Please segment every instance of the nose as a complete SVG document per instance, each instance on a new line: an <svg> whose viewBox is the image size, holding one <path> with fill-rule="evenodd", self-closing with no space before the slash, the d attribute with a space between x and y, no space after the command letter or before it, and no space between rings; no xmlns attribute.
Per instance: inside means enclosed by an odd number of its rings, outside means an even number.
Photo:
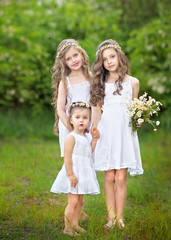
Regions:
<svg viewBox="0 0 171 240"><path fill-rule="evenodd" d="M111 63L111 59L109 57L107 60L108 64Z"/></svg>

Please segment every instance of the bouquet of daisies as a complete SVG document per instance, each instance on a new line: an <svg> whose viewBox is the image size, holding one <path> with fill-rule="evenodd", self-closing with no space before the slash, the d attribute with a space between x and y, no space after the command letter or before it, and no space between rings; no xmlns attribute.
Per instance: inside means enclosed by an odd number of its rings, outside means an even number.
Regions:
<svg viewBox="0 0 171 240"><path fill-rule="evenodd" d="M153 121L150 119L155 113L158 117L158 111L160 111L160 106L162 106L162 104L161 103L150 96L147 97L147 93L145 92L143 95L138 98L134 98L134 100L131 100L131 103L129 103L125 101L124 102L128 109L127 111L126 109L127 116L130 117L130 123L132 127L132 131L133 133L138 129L136 125L137 121L139 123L147 122L150 123L153 127L154 129L152 130L157 131L156 126L157 126L161 123L158 121Z"/></svg>

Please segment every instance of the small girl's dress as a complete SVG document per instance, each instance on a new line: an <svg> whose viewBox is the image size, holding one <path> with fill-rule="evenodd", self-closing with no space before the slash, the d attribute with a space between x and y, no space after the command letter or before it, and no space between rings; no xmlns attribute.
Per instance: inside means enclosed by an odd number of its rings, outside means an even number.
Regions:
<svg viewBox="0 0 171 240"><path fill-rule="evenodd" d="M66 76L67 82L68 82L67 91L67 100L66 109L66 113L68 116L68 111L70 106L72 103L73 102L83 102L89 104L90 96L90 83L87 81L75 84L70 85L70 81L68 76ZM69 132L60 119L59 120L58 126L59 132L59 142L60 146L61 156L62 158L64 155L64 143L65 139Z"/></svg>
<svg viewBox="0 0 171 240"><path fill-rule="evenodd" d="M116 89L115 83L105 83L105 93L104 104L102 107L103 112L100 120L98 126L100 133L100 138L97 143L94 154L94 164L96 171L108 171L114 169L118 169L127 168L131 176L143 174L142 164L141 160L139 144L137 133L132 134L132 128L129 123L130 120L126 112L127 108L124 102L125 100L128 104L132 99L132 95L131 76L129 76L129 81L122 83L121 95L113 95L113 93Z"/></svg>
<svg viewBox="0 0 171 240"><path fill-rule="evenodd" d="M52 186L50 191L54 193L62 193L83 194L99 194L100 190L98 182L96 177L96 173L94 169L92 158L92 152L89 140L86 136L82 136L74 132L71 132L75 139L75 143L72 156L72 164L74 175L77 177L78 181L76 187L72 187L66 172L65 165L65 163L62 167L62 168L58 174Z"/></svg>

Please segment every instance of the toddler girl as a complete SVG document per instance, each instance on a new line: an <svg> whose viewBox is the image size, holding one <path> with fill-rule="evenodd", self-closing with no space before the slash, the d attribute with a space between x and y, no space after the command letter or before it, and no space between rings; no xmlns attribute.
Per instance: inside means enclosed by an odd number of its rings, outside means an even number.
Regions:
<svg viewBox="0 0 171 240"><path fill-rule="evenodd" d="M99 194L100 192L98 183L95 171L93 167L92 157L92 153L96 145L97 140L99 137L98 131L96 131L96 136L93 135L91 143L91 147L86 135L85 137L85 132L90 124L91 116L91 110L88 104L80 102L76 102L71 105L69 113L69 120L72 128L72 132L68 134L65 140L64 151L64 164L52 186L51 192L58 193L67 193L68 197L68 204L65 210L65 228L62 232L71 236L75 235L79 232L85 232L85 230L79 226L78 222L81 216L83 201L84 194Z"/></svg>

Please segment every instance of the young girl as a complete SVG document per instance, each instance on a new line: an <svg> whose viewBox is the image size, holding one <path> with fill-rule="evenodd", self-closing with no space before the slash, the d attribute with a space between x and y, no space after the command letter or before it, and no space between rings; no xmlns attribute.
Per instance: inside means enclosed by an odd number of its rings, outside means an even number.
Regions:
<svg viewBox="0 0 171 240"><path fill-rule="evenodd" d="M77 232L84 232L86 231L77 224L81 216L83 201L84 194L99 194L100 192L98 183L96 178L96 174L93 166L92 157L91 159L92 153L96 145L96 142L99 137L96 130L96 136L93 135L92 139L91 146L86 136L85 137L85 132L90 123L91 115L91 110L88 104L79 102L72 104L70 108L70 114L69 118L73 131L69 134L67 136L65 140L64 151L64 164L52 186L51 192L58 193L68 193L68 204L65 210L65 228L62 233L72 236L77 234Z"/></svg>
<svg viewBox="0 0 171 240"><path fill-rule="evenodd" d="M92 71L93 77L91 85L90 96L91 94L90 100L91 104L95 106L93 113L92 127L98 127L100 134L100 138L97 144L95 152L95 169L98 171L104 171L104 189L106 204L108 212L108 222L105 226L109 228L114 227L116 222L120 228L124 227L123 217L122 215L124 208L126 198L127 188L126 176L128 171L131 176L143 173L138 139L137 135L133 135L126 112L126 108L124 104L124 99L128 102L133 99L138 97L139 87L139 80L133 77L128 75L129 71L128 62L125 55L116 41L110 39L101 43L98 47L95 60L93 64ZM136 127L141 127L138 123Z"/></svg>
<svg viewBox="0 0 171 240"><path fill-rule="evenodd" d="M85 51L81 47L78 42L73 39L67 39L62 41L59 45L57 49L57 53L54 65L52 69L52 81L53 99L53 103L55 110L55 119L54 130L55 134L59 128L59 140L61 152L61 157L65 156L64 155L64 143L66 135L69 133L68 114L68 109L72 102L81 101L89 104L90 92L90 86L89 82L90 78L89 65L88 57Z"/></svg>

